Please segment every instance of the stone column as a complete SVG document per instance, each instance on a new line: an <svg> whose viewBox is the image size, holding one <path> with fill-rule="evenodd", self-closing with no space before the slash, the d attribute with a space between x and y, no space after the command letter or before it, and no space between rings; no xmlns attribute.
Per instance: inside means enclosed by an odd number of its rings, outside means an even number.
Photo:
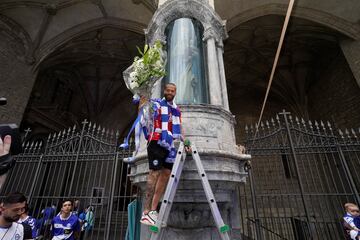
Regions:
<svg viewBox="0 0 360 240"><path fill-rule="evenodd" d="M204 31L204 36L203 40L206 41L206 46L207 54L206 58L207 68L206 66L207 71L210 99L210 104L215 105L223 105L222 102L221 91L222 93L221 86L219 72L219 67L216 48L215 43L215 34L214 34L212 29L208 29Z"/></svg>
<svg viewBox="0 0 360 240"><path fill-rule="evenodd" d="M192 17L198 20L204 29L203 40L205 44L204 52L206 56L205 65L210 97L210 104L190 104L180 106L182 111L182 124L186 137L196 146L210 183L224 223L230 226L231 239L239 239L241 235L240 228L240 200L236 190L238 185L246 182L247 173L243 170L245 161L236 143L234 128L235 120L229 109L223 60L223 50L222 41L227 38L225 23L215 12L213 6L213 0L169 0L164 4L165 0L159 0L159 7L155 13L147 29L145 30L147 41L151 43L156 39L162 39L166 41L165 35L168 24L177 19ZM183 240L204 239L221 240L217 230L195 166L189 155L183 170L168 221L168 227L164 229L163 239L179 239ZM140 148L131 168L131 181L145 192L145 188L148 171L148 163L146 151L146 141L142 140ZM141 225L141 239L149 239L150 234L148 226Z"/></svg>
<svg viewBox="0 0 360 240"><path fill-rule="evenodd" d="M223 104L224 109L228 111L230 111L229 106L228 95L226 81L224 65L223 56L223 45L222 41L219 41L217 45L217 55L219 66L219 70L221 86L221 92Z"/></svg>
<svg viewBox="0 0 360 240"><path fill-rule="evenodd" d="M347 61L358 84L359 88L360 86L360 40L354 41L356 40L345 40L340 42L340 45Z"/></svg>

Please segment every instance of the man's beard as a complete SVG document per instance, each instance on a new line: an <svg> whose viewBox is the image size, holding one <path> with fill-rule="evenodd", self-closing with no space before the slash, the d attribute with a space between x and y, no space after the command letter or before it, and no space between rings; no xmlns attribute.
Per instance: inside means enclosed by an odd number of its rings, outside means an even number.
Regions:
<svg viewBox="0 0 360 240"><path fill-rule="evenodd" d="M12 218L7 216L3 216L4 219L8 222L17 222L20 218L20 216L16 216Z"/></svg>
<svg viewBox="0 0 360 240"><path fill-rule="evenodd" d="M165 95L165 99L170 102L171 101L174 99L174 96L167 94L169 95Z"/></svg>

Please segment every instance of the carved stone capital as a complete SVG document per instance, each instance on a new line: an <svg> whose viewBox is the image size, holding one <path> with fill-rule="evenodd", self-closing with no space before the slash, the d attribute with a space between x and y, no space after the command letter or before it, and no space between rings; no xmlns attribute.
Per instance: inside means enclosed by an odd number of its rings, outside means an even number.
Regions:
<svg viewBox="0 0 360 240"><path fill-rule="evenodd" d="M207 41L207 40L212 38L215 39L216 43L219 38L218 34L217 33L214 29L210 27L210 28L205 29L203 35L203 41Z"/></svg>
<svg viewBox="0 0 360 240"><path fill-rule="evenodd" d="M155 40L159 39L162 41L166 40L165 31L166 27L173 21L179 18L193 18L197 19L201 23L205 30L212 29L212 33L218 41L224 39L228 38L227 32L225 26L225 22L217 14L207 1L201 0L169 0L162 4L159 8L155 13L145 32L146 38L148 43L152 44Z"/></svg>

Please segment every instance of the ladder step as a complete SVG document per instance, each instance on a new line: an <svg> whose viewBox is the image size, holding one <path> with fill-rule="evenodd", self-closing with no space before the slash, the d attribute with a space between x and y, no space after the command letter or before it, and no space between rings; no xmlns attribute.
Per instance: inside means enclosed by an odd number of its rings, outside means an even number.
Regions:
<svg viewBox="0 0 360 240"><path fill-rule="evenodd" d="M150 231L151 231L155 233L158 233L159 232L159 228L156 226L151 226L149 227Z"/></svg>
<svg viewBox="0 0 360 240"><path fill-rule="evenodd" d="M220 232L223 233L227 232L231 229L230 228L229 226L225 224L224 226L220 227Z"/></svg>

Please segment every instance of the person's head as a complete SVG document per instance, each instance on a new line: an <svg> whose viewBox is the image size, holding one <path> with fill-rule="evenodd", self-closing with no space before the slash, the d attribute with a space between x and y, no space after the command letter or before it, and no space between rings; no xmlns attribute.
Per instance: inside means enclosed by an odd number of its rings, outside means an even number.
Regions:
<svg viewBox="0 0 360 240"><path fill-rule="evenodd" d="M176 85L173 83L168 83L165 85L164 92L164 96L166 100L166 101L170 102L173 101L174 98L176 94Z"/></svg>
<svg viewBox="0 0 360 240"><path fill-rule="evenodd" d="M62 201L61 212L67 214L71 212L73 207L73 201L69 199L66 199Z"/></svg>
<svg viewBox="0 0 360 240"><path fill-rule="evenodd" d="M93 207L90 205L88 205L86 209L87 213L89 210L90 212L93 211Z"/></svg>
<svg viewBox="0 0 360 240"><path fill-rule="evenodd" d="M347 203L344 205L346 212L347 212L351 214L353 216L358 216L360 215L359 208L356 204L352 203Z"/></svg>
<svg viewBox="0 0 360 240"><path fill-rule="evenodd" d="M75 200L74 203L74 207L79 207L80 203L80 200Z"/></svg>
<svg viewBox="0 0 360 240"><path fill-rule="evenodd" d="M4 198L2 200L0 206L0 216L7 222L15 222L19 220L21 215L25 212L26 208L26 203L27 199L26 198L22 193L18 192L14 192L9 194Z"/></svg>

